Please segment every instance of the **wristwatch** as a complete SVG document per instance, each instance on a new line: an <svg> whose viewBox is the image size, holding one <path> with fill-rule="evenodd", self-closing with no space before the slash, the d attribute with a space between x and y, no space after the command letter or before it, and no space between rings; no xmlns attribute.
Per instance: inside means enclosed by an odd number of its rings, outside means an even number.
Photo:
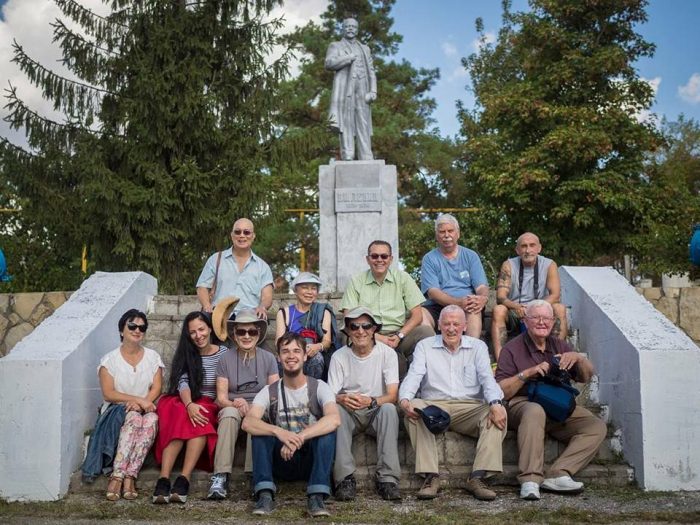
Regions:
<svg viewBox="0 0 700 525"><path fill-rule="evenodd" d="M524 372L519 372L517 375L518 379L522 381L524 383L528 381L523 373Z"/></svg>
<svg viewBox="0 0 700 525"><path fill-rule="evenodd" d="M375 397L371 397L371 402L369 406L370 409L374 409L378 407L377 399Z"/></svg>
<svg viewBox="0 0 700 525"><path fill-rule="evenodd" d="M400 340L403 340L405 338L405 334L402 332L398 332L397 335Z"/></svg>
<svg viewBox="0 0 700 525"><path fill-rule="evenodd" d="M504 406L503 405L503 401L499 399L495 400L494 400L489 403L489 406L500 405Z"/></svg>

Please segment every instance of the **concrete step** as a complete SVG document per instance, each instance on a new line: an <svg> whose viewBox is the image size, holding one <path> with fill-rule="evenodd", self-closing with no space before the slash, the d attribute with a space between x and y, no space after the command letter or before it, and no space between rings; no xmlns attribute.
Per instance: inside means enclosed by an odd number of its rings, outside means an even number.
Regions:
<svg viewBox="0 0 700 525"><path fill-rule="evenodd" d="M475 453L476 440L453 432L447 432L437 438L438 456L443 475L443 484L452 487L461 487L471 470ZM588 467L576 475L582 481L605 485L624 486L632 481L633 469L621 461L619 455L615 453L614 438L609 437L603 442L596 457ZM360 433L353 439L353 453L356 462L358 483L364 488L372 489L374 471L377 459L375 439ZM419 488L421 482L413 473L415 462L415 454L406 433L402 430L399 435L398 446L399 458L403 471L401 482L402 488L408 489ZM516 484L517 464L518 456L516 434L509 430L503 444L504 472L495 478L496 483L508 485ZM248 482L243 474L243 462L245 454L245 439L241 436L237 443L234 464L233 483L243 483L244 490ZM158 477L158 471L153 454L149 454L140 475L140 485L153 488ZM71 490L75 492L104 491L106 487L106 477L102 477L92 485L83 485L79 471L73 475L71 482ZM548 437L545 444L545 463L549 464L564 451L565 445ZM196 491L205 492L208 485L209 473L195 470L192 481ZM176 473L180 465L176 465Z"/></svg>

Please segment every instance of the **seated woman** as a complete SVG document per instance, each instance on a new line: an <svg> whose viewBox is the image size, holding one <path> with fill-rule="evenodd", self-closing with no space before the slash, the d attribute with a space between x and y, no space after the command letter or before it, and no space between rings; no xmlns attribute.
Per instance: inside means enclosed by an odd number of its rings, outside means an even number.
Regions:
<svg viewBox="0 0 700 525"><path fill-rule="evenodd" d="M327 372L330 356L335 348L336 333L337 333L335 314L329 304L316 302L321 284L321 280L314 273L302 272L291 283L292 289L296 297L296 303L287 307L279 308L276 319L276 341L286 332L293 332L303 337L307 343L307 360L304 366L304 374L319 379L323 378Z"/></svg>
<svg viewBox="0 0 700 525"><path fill-rule="evenodd" d="M126 413L124 424L121 428L111 477L107 487L106 499L115 501L123 497L129 501L138 497L135 481L145 458L155 438L158 418L154 402L161 394L163 363L157 352L142 346L148 324L146 315L139 310L131 309L124 313L118 322L118 327L122 342L120 346L103 357L98 368L99 380L105 402L102 408L104 412L113 402L125 405Z"/></svg>
<svg viewBox="0 0 700 525"><path fill-rule="evenodd" d="M173 359L169 382L168 394L159 400L157 407L160 425L155 451L156 461L161 464L160 474L152 498L153 503L186 502L189 491L189 480L194 467L211 472L217 438L216 428L218 409L215 403L216 391L216 369L220 358L228 348L211 343L213 332L209 316L196 310L185 317L180 338ZM184 445L185 453L181 475L177 477L171 489L170 476L175 462ZM201 453L206 449L206 454Z"/></svg>
<svg viewBox="0 0 700 525"><path fill-rule="evenodd" d="M216 334L221 340L232 339L234 346L224 354L219 362L216 376L217 404L220 408L219 415L218 435L214 463L214 471L207 497L211 499L225 499L227 495L229 477L232 472L235 448L242 421L246 414L255 395L265 386L279 379L275 357L272 353L259 347L264 340L268 322L258 319L254 310L242 310L234 317L230 317L234 305L233 298L225 298L218 303L213 313L213 324ZM252 451L249 436L246 447L245 472L252 472Z"/></svg>

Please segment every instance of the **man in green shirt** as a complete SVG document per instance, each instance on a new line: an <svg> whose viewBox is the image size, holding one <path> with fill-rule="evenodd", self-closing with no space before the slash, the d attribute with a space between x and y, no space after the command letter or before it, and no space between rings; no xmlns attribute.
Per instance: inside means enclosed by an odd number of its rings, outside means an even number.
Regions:
<svg viewBox="0 0 700 525"><path fill-rule="evenodd" d="M394 349L398 352L400 376L405 375L407 364L417 343L424 338L436 335L433 329L421 324L422 316L421 305L425 299L419 288L409 274L403 271L390 268L393 260L391 245L387 241L375 240L368 247L367 261L369 269L354 276L345 291L340 307L344 314L358 306L364 306L370 309L382 325L381 330L375 334L375 339Z"/></svg>

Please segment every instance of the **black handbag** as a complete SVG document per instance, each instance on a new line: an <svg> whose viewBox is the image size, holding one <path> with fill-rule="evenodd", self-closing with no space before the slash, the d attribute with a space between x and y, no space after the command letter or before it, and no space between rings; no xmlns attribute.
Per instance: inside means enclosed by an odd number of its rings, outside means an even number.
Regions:
<svg viewBox="0 0 700 525"><path fill-rule="evenodd" d="M533 381L528 384L528 400L540 404L543 408L548 418L560 423L563 422L572 414L576 407L576 398L580 392L570 384L570 377L568 372L564 371L559 368L557 363L554 363L550 373L536 381Z"/></svg>

